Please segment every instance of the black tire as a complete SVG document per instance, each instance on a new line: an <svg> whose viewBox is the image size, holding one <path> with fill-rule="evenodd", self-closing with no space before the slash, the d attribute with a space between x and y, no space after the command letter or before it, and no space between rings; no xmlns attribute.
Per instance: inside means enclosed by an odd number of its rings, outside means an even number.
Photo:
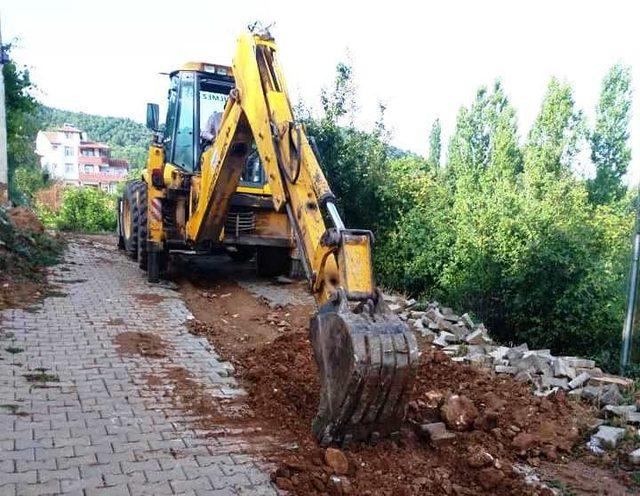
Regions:
<svg viewBox="0 0 640 496"><path fill-rule="evenodd" d="M138 221L139 213L137 196L137 191L142 181L132 181L126 185L124 193L123 203L122 222L124 243L124 247L127 254L131 259L136 260L138 253Z"/></svg>
<svg viewBox="0 0 640 496"><path fill-rule="evenodd" d="M266 247L262 246L257 248L256 258L257 272L259 276L266 277L272 277L280 275L288 275L291 267L291 261L288 248L272 247Z"/></svg>
<svg viewBox="0 0 640 496"><path fill-rule="evenodd" d="M137 256L139 267L143 270L147 270L148 262L147 244L148 230L148 197L147 186L143 181L138 187L138 233Z"/></svg>
<svg viewBox="0 0 640 496"><path fill-rule="evenodd" d="M226 250L227 255L235 262L246 262L252 259L256 252L255 247L247 246L236 246L235 250L229 249Z"/></svg>

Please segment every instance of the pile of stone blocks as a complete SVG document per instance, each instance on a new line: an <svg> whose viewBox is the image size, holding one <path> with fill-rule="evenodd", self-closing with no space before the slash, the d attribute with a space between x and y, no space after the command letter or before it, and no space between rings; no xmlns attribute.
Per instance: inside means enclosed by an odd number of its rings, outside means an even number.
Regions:
<svg viewBox="0 0 640 496"><path fill-rule="evenodd" d="M385 299L390 308L418 332L455 361L472 364L490 369L496 373L512 375L516 380L532 384L537 395L544 396L556 393L561 390L574 397L579 397L601 406L610 405L619 405L622 401L622 392L631 388L633 384L632 380L607 374L595 366L594 360L570 356L553 356L548 349L530 350L526 343L518 346L506 346L498 345L492 340L486 327L481 323L475 323L468 313L460 314L435 302L428 303L426 310L415 310L416 300L408 299L395 295L385 295Z"/></svg>

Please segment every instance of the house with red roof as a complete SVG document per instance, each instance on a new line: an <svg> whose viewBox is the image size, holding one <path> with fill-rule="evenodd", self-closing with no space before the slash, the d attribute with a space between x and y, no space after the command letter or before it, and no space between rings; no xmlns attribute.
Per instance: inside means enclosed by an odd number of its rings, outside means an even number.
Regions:
<svg viewBox="0 0 640 496"><path fill-rule="evenodd" d="M125 180L129 167L128 161L111 158L111 151L108 144L89 140L85 132L69 124L64 125L51 131L39 131L36 140L36 152L40 158L40 165L50 178L62 182L67 185L94 187L110 192L115 192L118 183Z"/></svg>

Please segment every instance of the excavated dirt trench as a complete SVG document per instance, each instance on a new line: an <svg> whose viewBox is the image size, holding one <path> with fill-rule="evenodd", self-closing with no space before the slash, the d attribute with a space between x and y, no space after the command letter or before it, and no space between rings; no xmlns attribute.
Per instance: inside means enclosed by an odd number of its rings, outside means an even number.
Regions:
<svg viewBox="0 0 640 496"><path fill-rule="evenodd" d="M573 491L564 494L627 494L630 489L622 483L629 482L610 471L582 464L571 452L580 443L594 417L588 409L561 396L545 399L533 396L529 388L507 376L497 376L454 362L425 343L421 343L422 357L402 437L398 442L385 441L375 446L351 446L345 451L349 467L331 468L310 432L310 425L318 402L319 384L308 337L308 320L315 307L306 303L273 308L273 302L247 290L261 284L269 291L270 281L233 282L228 275L229 267L225 264L219 271L205 272L198 270L181 283L181 291L196 320L189 323L192 333L206 336L223 357L233 362L248 393L244 418L230 417L230 425L238 426L245 419L248 429L259 425L262 432L280 442L261 454L277 467L272 477L279 487L299 495L324 494L389 495L448 494L552 494L550 489L525 483L524 476L513 469L524 465L537 467L551 486ZM440 420L437 398L451 394L463 395L472 400L479 414L471 430L456 433L455 439L434 446L416 434L416 425ZM291 291L305 291L294 285L286 288Z"/></svg>

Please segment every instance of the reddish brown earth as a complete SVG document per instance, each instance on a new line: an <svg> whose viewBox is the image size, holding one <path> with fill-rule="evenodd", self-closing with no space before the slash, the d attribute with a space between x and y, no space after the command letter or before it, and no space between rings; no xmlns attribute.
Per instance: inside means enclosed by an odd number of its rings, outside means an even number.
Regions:
<svg viewBox="0 0 640 496"><path fill-rule="evenodd" d="M517 463L544 468L543 475L547 480L562 481L571 470L574 446L580 445L593 420L593 412L579 403L569 402L562 394L551 398L539 398L532 395L530 388L507 376L490 374L475 368L455 363L426 343L421 343L422 356L402 438L397 442L385 441L375 446L350 446L344 453L348 462L347 474L343 475L326 459L326 450L318 447L311 433L310 426L319 398L319 382L307 335L308 317L315 309L305 306L273 309L233 282L219 282L210 286L183 284L181 290L197 320L189 323L193 333L206 336L223 356L235 364L248 394L246 401L250 408L246 418L248 426L260 425L261 430L282 442L263 455L278 467L272 476L278 486L299 495L324 494L392 495L445 494L551 494L549 489L530 486L512 469ZM472 405L472 426L457 433L453 440L434 447L419 435L417 425L442 420L441 406L452 394L467 398ZM586 481L573 484L583 476L576 471L566 484L576 494L616 494L625 490L625 478L605 469L608 476L589 486L589 471L604 470L584 464Z"/></svg>
<svg viewBox="0 0 640 496"><path fill-rule="evenodd" d="M113 340L119 353L125 355L139 355L148 358L165 358L170 348L167 343L154 333L147 333L128 331L117 334Z"/></svg>
<svg viewBox="0 0 640 496"><path fill-rule="evenodd" d="M12 208L7 211L8 216L13 225L17 228L24 231L30 231L40 233L44 232L45 229L43 224L38 218L34 211L24 206L21 206Z"/></svg>

